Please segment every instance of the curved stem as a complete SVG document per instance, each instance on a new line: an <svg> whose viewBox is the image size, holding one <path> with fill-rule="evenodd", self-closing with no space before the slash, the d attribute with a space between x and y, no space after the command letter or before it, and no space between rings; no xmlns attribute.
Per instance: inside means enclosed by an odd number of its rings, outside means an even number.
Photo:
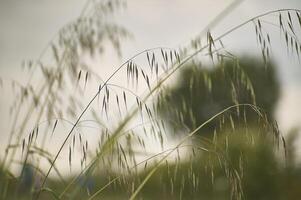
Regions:
<svg viewBox="0 0 301 200"><path fill-rule="evenodd" d="M230 106L221 111L214 115L199 126L193 131L186 136L166 155L161 159L158 163L149 173L135 191L130 198L130 200L134 200L140 191L146 183L157 170L158 169L160 164L170 155L184 143L187 139L191 137L201 129L217 117L230 110L233 108L235 108L243 106L248 106L252 108L255 106L251 104L238 104L236 105Z"/></svg>
<svg viewBox="0 0 301 200"><path fill-rule="evenodd" d="M209 44L208 44L196 51L185 59L174 68L172 68L171 72L165 77L161 79L155 87L145 96L144 101L145 101L172 75L180 68L195 56L201 52L205 49L209 47ZM301 10L297 9L280 9L276 10L270 11L256 16L230 29L215 39L214 38L214 42L219 40L240 28L246 25L254 20L265 16L274 13L286 11L294 11L301 12ZM137 109L128 115L128 116L120 125L115 132L116 134L120 132L130 120L129 119L133 116L134 116L137 111ZM78 176L79 176L85 172L83 171L89 171L95 163L96 162L94 159L88 167L87 170L82 171ZM61 194L60 197L65 193L70 186L77 178L75 178L67 187ZM118 68L110 78L118 72L116 71L121 69L121 68L124 64ZM116 139L116 135L113 135L112 140ZM143 51L137 54L138 56L146 51ZM97 158L101 155L98 155L96 159L97 161ZM110 145L110 144L111 143L107 144Z"/></svg>
<svg viewBox="0 0 301 200"><path fill-rule="evenodd" d="M79 116L63 142L56 155L53 161L51 166L48 171L45 177L41 186L41 188L43 188L48 177L51 171L53 166L67 141L78 123L82 117L96 98L104 87L115 75L117 73L131 60L140 55L150 50L148 49L138 53L131 58L116 69L99 89L98 91L93 97L87 105ZM217 41L233 32L238 29L253 21L254 20L273 13L285 11L289 11L291 10L300 12L300 10L296 9L277 9L279 10L270 11L256 16L230 29L223 34L213 40ZM159 88L161 84L167 80L171 75L186 63L199 53L210 46L208 44L196 51L181 62L177 67L173 68L172 72L169 74L159 82L155 88L153 88L145 98L146 99L150 97L154 91L155 91ZM118 133L118 131L123 129L125 125L129 122L129 119L126 119L117 129L116 133ZM133 195L134 197L139 192L141 188L139 187ZM36 198L37 199L39 198L40 190ZM144 182L140 185L144 185L145 183ZM132 116L134 115L130 115L128 116ZM203 127L202 125L200 128ZM193 131L192 134L194 134Z"/></svg>
<svg viewBox="0 0 301 200"><path fill-rule="evenodd" d="M82 117L89 108L90 106L94 101L109 81L127 64L132 60L140 55L144 53L158 49L162 49L164 47L154 47L156 48L152 48L144 50L138 53L129 59L117 68L109 77L99 89L98 91L89 102L79 116L69 132L64 140L57 153L46 175L42 183L41 188L43 188L50 173L52 169L53 165L56 161L58 157L69 138L75 128L81 119ZM40 192L39 192L36 198L37 199L39 198Z"/></svg>
<svg viewBox="0 0 301 200"><path fill-rule="evenodd" d="M145 163L146 163L151 160L161 155L174 150L174 148L170 148L168 149L163 151L149 157L133 166L128 170L132 170ZM117 180L121 178L122 176L121 174L110 181L105 185L97 191L90 197L86 200L91 200L95 198L97 196L104 190L113 183ZM217 152L211 151L203 147L198 146L196 147L193 145L183 145L176 148L178 149L183 148L187 148L191 147L198 148L196 149L204 151L206 152L215 153Z"/></svg>

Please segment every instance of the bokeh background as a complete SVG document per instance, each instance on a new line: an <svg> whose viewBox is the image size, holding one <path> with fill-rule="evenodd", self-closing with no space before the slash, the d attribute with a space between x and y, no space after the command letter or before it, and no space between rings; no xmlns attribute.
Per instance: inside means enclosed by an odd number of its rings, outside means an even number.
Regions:
<svg viewBox="0 0 301 200"><path fill-rule="evenodd" d="M146 49L159 46L175 48L187 45L196 36L206 30L207 25L211 22L227 7L234 1L225 0L128 0L125 8L113 15L114 21L123 26L131 33L131 38L122 42L121 51L121 56L116 54L110 47L101 57L88 61L95 65L99 65L99 73L106 77L116 69L122 62L136 53ZM21 70L21 63L25 60L38 58L41 53L50 41L62 27L78 17L86 1L81 0L66 0L62 1L56 0L25 0L21 1L13 0L0 0L0 76L3 81L10 80L17 80L21 83L25 83L30 75ZM279 85L279 96L272 113L277 121L281 132L285 135L294 130L301 129L301 106L301 70L300 61L286 52L285 41L280 41L279 30L271 25L268 18L265 27L267 31L274 32L271 38L273 47L272 58L275 69L275 76ZM285 8L301 8L301 0L267 0L263 1L257 0L243 0L236 3L229 12L217 21L210 29L213 36L218 36L234 26L266 11ZM253 25L242 27L222 40L227 49L240 57L260 57L261 53L256 38ZM262 195L260 199L268 199L281 197L274 192L283 185L273 185L273 181L291 180L283 172L276 167L271 169L257 169L250 167L250 173L245 184L254 184L252 173L257 177L264 176L262 184L271 186L263 191L259 187L251 187L255 190L249 191L250 199L257 199L253 194L261 192L267 196ZM0 97L0 156L4 155L7 142L11 119L9 113L9 106L14 97L10 89L3 87ZM220 199L227 193L227 189L223 188L223 178L216 186L208 190L204 190L204 197ZM254 163L260 162L276 166L274 158L268 159L270 155L270 149L263 149L262 157L258 157ZM298 164L301 160L301 141L298 137L294 138L296 142L295 156ZM247 146L237 141L238 146L243 146L252 159L257 152L249 151ZM279 179L273 179L271 174L265 174L270 170L280 174ZM157 152L161 150L158 144L153 144L152 151ZM146 187L145 194L156 185L156 176L153 185L150 183L150 188ZM70 171L63 160L60 166L66 171ZM57 146L51 146L54 153L61 143L58 137ZM114 83L122 85L127 80L119 79ZM268 88L265 93L276 92ZM139 90L146 90L146 85ZM301 181L296 181L295 187ZM204 180L211 179L204 176ZM50 59L45 56L45 60ZM234 146L234 155L236 150ZM277 19L277 15L273 16Z"/></svg>

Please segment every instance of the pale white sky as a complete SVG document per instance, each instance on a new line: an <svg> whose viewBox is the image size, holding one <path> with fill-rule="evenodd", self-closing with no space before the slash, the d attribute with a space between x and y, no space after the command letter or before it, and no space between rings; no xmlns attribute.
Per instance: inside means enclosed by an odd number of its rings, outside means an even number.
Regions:
<svg viewBox="0 0 301 200"><path fill-rule="evenodd" d="M105 57L104 61L106 66L117 65L134 54L144 49L158 46L177 47L178 45L185 44L204 28L210 20L211 20L229 4L233 1L230 0L128 0L127 8L115 17L117 22L127 27L130 32L134 35L134 39L125 43L123 47L123 56L122 60L113 60ZM77 18L86 0L0 0L0 77L10 79L26 80L26 76L20 73L20 64L23 59L37 58L45 46L63 25ZM301 122L301 117L299 113L301 112L301 68L300 64L289 57L287 57L286 52L281 50L281 47L276 45L275 56L276 62L278 66L279 76L283 84L283 94L277 112L277 117L279 120L280 128L287 130L294 126L300 126ZM211 32L216 36L221 35L224 31L239 23L256 15L270 10L282 8L296 8L301 9L301 0L245 0ZM239 54L252 53L259 50L256 44L252 25L234 33L225 39L225 43L228 48ZM5 94L0 96L0 137L1 141L5 141L5 131L8 130L8 100Z"/></svg>
<svg viewBox="0 0 301 200"><path fill-rule="evenodd" d="M21 60L28 59L37 58L50 39L67 23L73 20L78 16L86 0L25 0L21 1L15 0L0 0L0 71L1 77L14 79L19 72ZM123 46L124 60L138 51L151 47L160 46L176 47L181 44L185 44L205 27L208 22L212 19L232 1L229 0L133 0L129 0L127 9L117 16L117 21L127 27L129 31L133 33L134 39ZM301 8L301 1L297 0L245 0L238 8L221 22L213 32L216 36L220 34L231 27L257 14L270 10L281 8ZM300 64L293 61L280 51L276 55L276 61L279 65L280 77L285 87L290 87L294 88L294 93L300 93L299 87L300 83ZM240 53L257 50L257 46L254 42L253 32L248 29L237 32L227 38L227 44L230 48ZM287 95L283 97L283 100L291 102L287 105L292 107L300 101L295 102L287 99ZM291 125L283 125L288 128ZM120 61L113 63L112 64L116 64Z"/></svg>

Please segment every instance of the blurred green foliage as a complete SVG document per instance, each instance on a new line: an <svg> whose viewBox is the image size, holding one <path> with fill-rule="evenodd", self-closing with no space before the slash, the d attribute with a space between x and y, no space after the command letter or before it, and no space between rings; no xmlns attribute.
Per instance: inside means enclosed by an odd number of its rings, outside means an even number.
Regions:
<svg viewBox="0 0 301 200"><path fill-rule="evenodd" d="M273 118L274 109L279 96L279 83L275 71L275 67L270 64L265 64L257 59L245 57L238 60L227 60L213 67L195 65L187 66L181 71L179 78L176 84L167 89L162 100L162 105L161 114L164 118L169 120L172 128L175 129L182 126L177 127L172 124L183 124L191 130L193 130L214 115L224 109L232 105L240 103L248 103L257 105L266 114L268 118ZM257 122L258 116L251 108L234 113L230 113L231 117L236 124L245 123L245 117L248 124ZM213 130L219 128L220 118L218 118L198 132L207 135L212 135ZM228 113L226 118L230 118Z"/></svg>
<svg viewBox="0 0 301 200"><path fill-rule="evenodd" d="M283 163L279 162L279 156L275 155L275 150L272 142L265 137L249 132L254 135L253 142L248 139L248 135L244 134L242 130L237 130L234 134L231 129L231 135L228 139L228 149L226 152L225 143L226 137L221 137L218 142L225 151L224 153L232 167L241 175L241 186L243 190L243 199L258 200L289 200L299 199L301 192L299 188L301 181L301 168L298 166L288 168ZM238 199L231 195L233 187L224 170L220 165L218 159L214 155L205 153L193 158L193 162L189 161L183 163L178 166L175 164L168 167L164 166L160 170L153 178L149 184L145 187L141 195L142 199L212 199L217 200ZM193 180L190 178L192 173L197 183L197 187L193 187ZM171 183L173 182L173 188Z"/></svg>

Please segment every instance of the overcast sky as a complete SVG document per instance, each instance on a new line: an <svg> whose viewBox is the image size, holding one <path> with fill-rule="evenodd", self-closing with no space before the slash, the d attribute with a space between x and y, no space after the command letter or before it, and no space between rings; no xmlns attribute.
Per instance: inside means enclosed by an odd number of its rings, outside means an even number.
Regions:
<svg viewBox="0 0 301 200"><path fill-rule="evenodd" d="M0 76L14 79L19 72L21 61L25 59L33 59L38 57L40 53L49 41L58 31L64 25L78 17L85 2L85 0L0 0ZM123 59L129 57L138 51L155 46L161 46L176 47L181 44L185 44L205 27L207 23L211 20L228 5L233 1L231 0L129 0L127 9L122 12L118 15L116 20L127 27L130 32L134 34L134 39L126 44L123 48ZM251 17L269 10L284 8L301 8L301 0L245 0L213 30L214 34L218 35L233 26ZM292 61L280 50L275 55L281 80L286 85L296 89L297 93L300 94L300 70L299 63ZM226 42L229 48L240 53L251 52L257 49L256 48L254 33L248 29L242 29L228 38Z"/></svg>

